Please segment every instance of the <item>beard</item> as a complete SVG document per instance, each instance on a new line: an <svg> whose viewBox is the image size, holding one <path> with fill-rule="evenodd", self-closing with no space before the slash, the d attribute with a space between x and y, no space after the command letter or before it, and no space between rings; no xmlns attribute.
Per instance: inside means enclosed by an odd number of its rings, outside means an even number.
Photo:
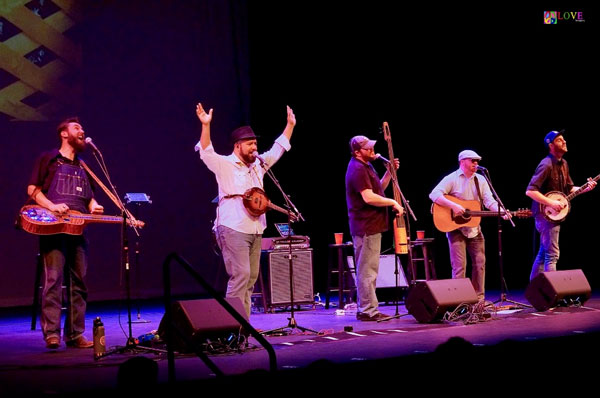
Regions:
<svg viewBox="0 0 600 398"><path fill-rule="evenodd" d="M69 145L73 147L75 151L79 153L84 151L86 147L86 142L82 139L80 139L76 136L70 136L67 141Z"/></svg>
<svg viewBox="0 0 600 398"><path fill-rule="evenodd" d="M240 152L240 156L245 163L250 164L254 163L256 161L256 157L251 153L246 153Z"/></svg>

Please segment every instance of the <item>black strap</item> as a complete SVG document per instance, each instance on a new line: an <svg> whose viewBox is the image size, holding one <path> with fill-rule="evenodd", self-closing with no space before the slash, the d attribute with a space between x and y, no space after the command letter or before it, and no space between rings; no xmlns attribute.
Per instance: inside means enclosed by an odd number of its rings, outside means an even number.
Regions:
<svg viewBox="0 0 600 398"><path fill-rule="evenodd" d="M473 177L480 203L481 209L482 211L484 208L483 199L481 194L478 180L477 175L474 175Z"/></svg>

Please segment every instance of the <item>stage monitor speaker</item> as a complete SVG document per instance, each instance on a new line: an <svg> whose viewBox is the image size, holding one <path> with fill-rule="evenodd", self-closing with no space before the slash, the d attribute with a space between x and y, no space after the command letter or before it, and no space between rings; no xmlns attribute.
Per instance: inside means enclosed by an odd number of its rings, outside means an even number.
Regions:
<svg viewBox="0 0 600 398"><path fill-rule="evenodd" d="M542 272L533 279L531 281L525 292L525 297L534 308L539 311L545 311L553 307L563 304L577 303L582 304L590 298L591 294L591 288L582 270L580 269L570 270Z"/></svg>
<svg viewBox="0 0 600 398"><path fill-rule="evenodd" d="M268 288L267 301L269 305L276 306L289 305L291 301L290 292L289 251L285 250L275 250L268 252L268 260L263 269L267 271L265 276L268 278ZM292 249L294 305L299 304L314 304L313 283L312 254L312 249Z"/></svg>
<svg viewBox="0 0 600 398"><path fill-rule="evenodd" d="M177 351L193 351L193 348L186 341L187 338L195 344L199 344L208 339L214 339L222 337L226 337L233 333L239 332L241 325L229 312L220 305L216 299L199 299L197 300L175 301L172 305L172 317L173 325L186 337L184 338L175 332L174 339L174 346ZM225 299L233 308L247 320L249 320L240 298L234 297ZM161 338L165 338L165 327L164 316L159 326L159 334Z"/></svg>
<svg viewBox="0 0 600 398"><path fill-rule="evenodd" d="M469 278L465 278L454 279L419 281L409 289L405 304L408 312L420 323L428 323L434 321L440 320L447 311L452 311L461 304L474 304L478 302L478 297Z"/></svg>

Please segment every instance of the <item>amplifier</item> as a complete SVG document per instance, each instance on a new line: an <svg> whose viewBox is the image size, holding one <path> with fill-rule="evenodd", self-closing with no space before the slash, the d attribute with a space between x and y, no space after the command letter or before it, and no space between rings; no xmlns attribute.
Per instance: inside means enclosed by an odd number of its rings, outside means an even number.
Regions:
<svg viewBox="0 0 600 398"><path fill-rule="evenodd" d="M263 251L261 258L261 269L265 290L264 294L268 305L272 307L277 306L283 306L291 304L290 289L290 274L289 251L283 250L274 250L272 251ZM294 304L314 304L313 283L312 254L312 249L303 249L301 250L292 250L292 260Z"/></svg>
<svg viewBox="0 0 600 398"><path fill-rule="evenodd" d="M295 235L290 238L286 237L272 238L262 238L262 250L282 250L289 249L290 243L290 239L292 249L306 249L310 248L310 238L307 236L301 236Z"/></svg>

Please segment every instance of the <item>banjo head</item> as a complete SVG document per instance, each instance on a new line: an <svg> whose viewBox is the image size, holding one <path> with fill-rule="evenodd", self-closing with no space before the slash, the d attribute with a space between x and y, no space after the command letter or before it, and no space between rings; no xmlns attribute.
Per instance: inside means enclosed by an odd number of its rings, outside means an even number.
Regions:
<svg viewBox="0 0 600 398"><path fill-rule="evenodd" d="M552 208L548 206L543 206L543 213L546 219L550 221L556 222L560 222L564 220L570 211L570 202L566 199L566 195L557 191L553 191L546 194L545 196L553 200L556 200L562 203L565 207L561 210L557 211Z"/></svg>

